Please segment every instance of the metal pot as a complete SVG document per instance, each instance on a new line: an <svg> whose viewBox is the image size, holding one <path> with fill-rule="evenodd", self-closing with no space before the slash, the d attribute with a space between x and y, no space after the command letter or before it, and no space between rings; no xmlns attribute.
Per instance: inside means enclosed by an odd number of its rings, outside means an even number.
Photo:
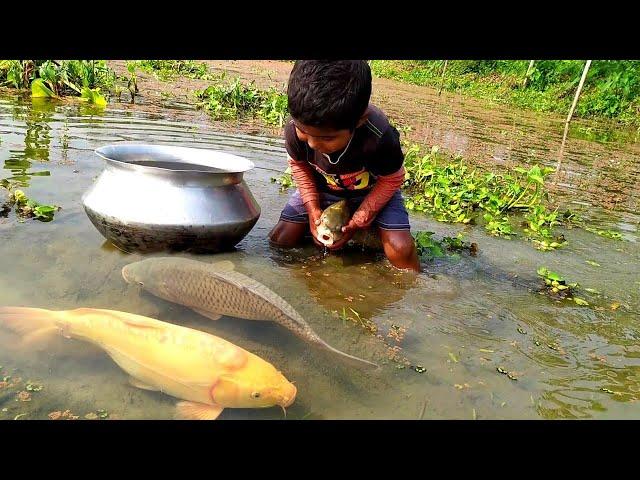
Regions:
<svg viewBox="0 0 640 480"><path fill-rule="evenodd" d="M254 226L260 215L260 208L243 179L243 174L255 166L246 158L221 152L204 149L172 146L130 144L115 144L96 149L95 153L106 160L106 166L95 183L84 195L82 200L85 211L92 222L102 235L122 250L147 252L167 250L188 250L198 252L214 252L232 249Z"/></svg>

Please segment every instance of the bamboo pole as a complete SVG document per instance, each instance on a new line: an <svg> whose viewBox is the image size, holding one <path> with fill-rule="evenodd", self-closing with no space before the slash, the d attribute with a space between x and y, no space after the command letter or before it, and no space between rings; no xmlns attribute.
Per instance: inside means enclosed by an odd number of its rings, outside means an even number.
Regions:
<svg viewBox="0 0 640 480"><path fill-rule="evenodd" d="M571 119L578 101L579 96L583 87L587 74L591 64L592 60L587 60L583 71L581 79L579 84L570 110L566 119L564 132L556 170L556 176L559 172L566 140Z"/></svg>
<svg viewBox="0 0 640 480"><path fill-rule="evenodd" d="M526 72L523 84L523 88L525 88L527 84L530 73L532 71L535 60L531 60L529 64L528 68Z"/></svg>
<svg viewBox="0 0 640 480"><path fill-rule="evenodd" d="M438 97L439 95L440 97L443 86L444 76L446 71L448 60L445 60L444 63L442 72L441 76L440 85L438 93Z"/></svg>

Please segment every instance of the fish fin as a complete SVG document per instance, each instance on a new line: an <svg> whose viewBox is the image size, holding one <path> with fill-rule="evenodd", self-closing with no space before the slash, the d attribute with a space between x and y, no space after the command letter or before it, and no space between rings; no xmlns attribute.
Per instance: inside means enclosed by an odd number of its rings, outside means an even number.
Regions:
<svg viewBox="0 0 640 480"><path fill-rule="evenodd" d="M129 377L128 381L131 386L145 390L154 391L158 391L159 389L146 384L138 380L133 377Z"/></svg>
<svg viewBox="0 0 640 480"><path fill-rule="evenodd" d="M49 326L47 327L43 327L27 334L22 337L21 347L30 348L35 348L39 346L44 346L51 342L52 337L56 337L59 333L59 328L55 326Z"/></svg>
<svg viewBox="0 0 640 480"><path fill-rule="evenodd" d="M378 364L347 353L337 349L324 341L318 338L316 344L326 349L327 350L339 355L353 364L361 366L365 366L378 370L381 368Z"/></svg>
<svg viewBox="0 0 640 480"><path fill-rule="evenodd" d="M38 308L16 307L0 307L0 325L22 337L8 348L40 350L45 349L52 352L75 356L81 356L95 355L99 350L90 344L79 340L68 341L72 338L71 330L73 319L69 317L71 311L56 311Z"/></svg>
<svg viewBox="0 0 640 480"><path fill-rule="evenodd" d="M17 307L0 307L0 324L10 330L20 335L25 336L48 328L55 327L59 312L39 308Z"/></svg>
<svg viewBox="0 0 640 480"><path fill-rule="evenodd" d="M208 311L195 308L192 307L192 311L193 310L201 315L209 318L212 320L217 320L221 318L222 316L221 314L217 314L212 312L208 312Z"/></svg>
<svg viewBox="0 0 640 480"><path fill-rule="evenodd" d="M235 266L231 261L227 260L222 260L224 261L220 261L212 263L211 266L218 270L225 271L235 270Z"/></svg>
<svg viewBox="0 0 640 480"><path fill-rule="evenodd" d="M187 401L181 401L176 404L177 414L177 418L185 420L215 420L225 408L219 405L211 405Z"/></svg>
<svg viewBox="0 0 640 480"><path fill-rule="evenodd" d="M26 349L41 350L63 351L70 346L65 339L60 338L60 334L67 338L71 338L68 322L60 321L65 312L53 311L45 309L22 307L0 307L0 326L18 335L20 338L7 348L22 350Z"/></svg>

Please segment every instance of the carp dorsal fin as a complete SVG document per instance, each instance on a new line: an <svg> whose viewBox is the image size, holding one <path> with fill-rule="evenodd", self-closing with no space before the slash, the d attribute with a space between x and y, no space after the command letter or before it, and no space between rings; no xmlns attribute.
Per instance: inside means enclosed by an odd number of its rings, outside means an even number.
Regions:
<svg viewBox="0 0 640 480"><path fill-rule="evenodd" d="M231 261L227 260L222 260L224 261L218 261L211 264L209 264L213 267L218 270L225 271L231 271L235 270L235 266Z"/></svg>

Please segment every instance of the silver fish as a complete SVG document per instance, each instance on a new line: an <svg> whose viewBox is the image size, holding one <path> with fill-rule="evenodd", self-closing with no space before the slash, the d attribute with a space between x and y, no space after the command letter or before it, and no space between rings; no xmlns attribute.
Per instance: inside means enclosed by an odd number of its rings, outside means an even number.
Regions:
<svg viewBox="0 0 640 480"><path fill-rule="evenodd" d="M351 214L348 204L346 200L342 200L329 205L322 213L320 219L320 225L317 226L317 240L325 246L331 246L341 240L343 236L342 227L348 224ZM375 229L370 227L365 229L358 229L354 234L348 243L353 245L357 245L374 250L383 250L383 246L380 238Z"/></svg>
<svg viewBox="0 0 640 480"><path fill-rule="evenodd" d="M278 323L306 341L353 361L375 367L380 367L372 362L350 355L331 346L319 337L289 303L263 284L235 270L234 264L229 261L221 261L211 264L179 257L157 257L147 259L127 265L122 270L122 275L125 281L138 284L151 293L166 300L186 306L206 317L216 320L222 315L253 320L269 320Z"/></svg>

